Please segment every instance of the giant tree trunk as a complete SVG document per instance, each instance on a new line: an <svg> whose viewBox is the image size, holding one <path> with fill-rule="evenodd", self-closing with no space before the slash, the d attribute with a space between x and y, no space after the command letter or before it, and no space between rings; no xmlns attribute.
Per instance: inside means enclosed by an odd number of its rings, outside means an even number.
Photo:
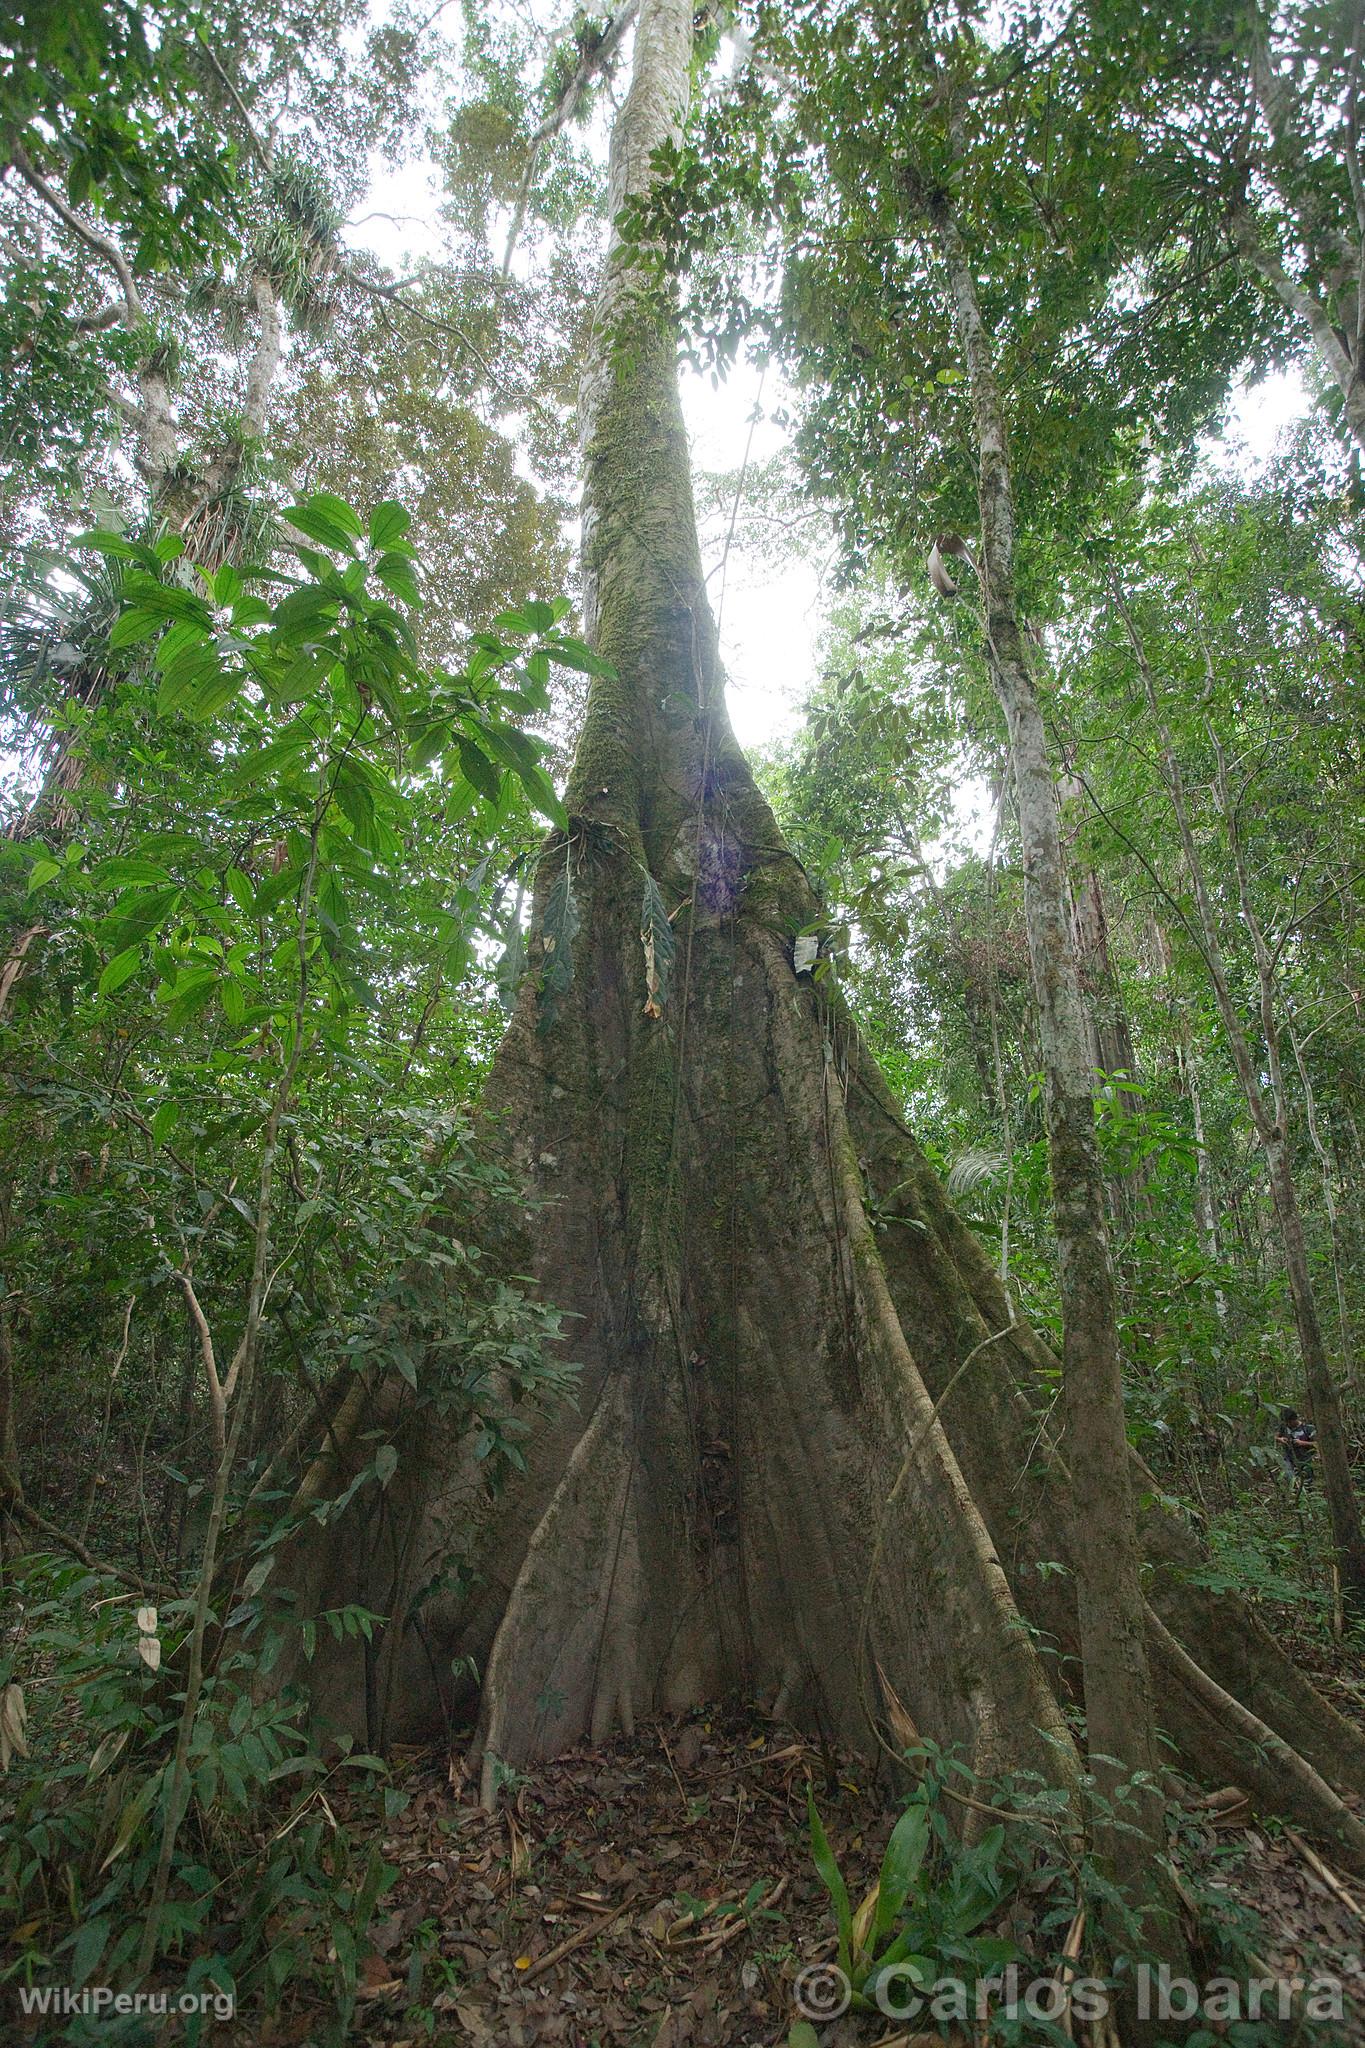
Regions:
<svg viewBox="0 0 1365 2048"><path fill-rule="evenodd" d="M481 1673L477 1745L491 1791L499 1762L514 1765L651 1714L738 1691L811 1728L872 1750L884 1675L920 1727L987 1773L1025 1767L1072 1785L1078 1766L1063 1708L1076 1694L1077 1623L1068 1559L1068 1481L1048 1418L1052 1358L1013 1313L985 1254L952 1210L836 997L793 968L793 936L819 913L729 730L697 544L671 330L645 320L615 260L608 262L586 410L586 564L592 637L615 674L594 680L567 799L571 833L552 837L541 862L531 953L544 966L547 904L569 869L578 916L571 982L552 1009L528 981L489 1082L486 1123L535 1197L522 1266L572 1318L567 1350L582 1366L581 1401L537 1431L524 1477L489 1503L469 1454L388 1413L401 1464L384 1498L385 1540L369 1551L335 1523L320 1542L305 1593L320 1609L358 1598L391 1615L371 1693L388 1737L435 1734L473 1704L465 1659ZM1236 1602L1187 1583L1200 1555L1186 1526L1152 1507L1144 1515L1165 1723L1191 1763L1289 1805L1365 1870L1365 1835L1322 1782L1365 1790L1365 1749ZM644 185L653 149L676 131L686 99L692 23L689 0L644 0L631 90L612 142L612 203ZM650 990L640 933L646 874L660 891L678 941L670 988ZM340 1661L313 1671L319 1707L363 1726L362 1670ZM403 1618L455 1545L465 1551L467 1587L429 1597L417 1627ZM1218 1684L1255 1701L1260 1720L1224 1721ZM1305 1762L1266 1761L1267 1722L1296 1742Z"/></svg>

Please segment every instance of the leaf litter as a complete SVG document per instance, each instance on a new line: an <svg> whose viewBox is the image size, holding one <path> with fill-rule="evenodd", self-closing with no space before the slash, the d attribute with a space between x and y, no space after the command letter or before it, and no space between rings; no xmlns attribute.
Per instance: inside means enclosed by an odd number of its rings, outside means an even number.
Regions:
<svg viewBox="0 0 1365 2048"><path fill-rule="evenodd" d="M384 1829L380 1850L398 1874L369 1929L350 2040L406 2048L430 2041L483 2048L778 2048L798 2017L794 1980L804 1966L834 1959L830 1902L810 1859L804 1802L810 1782L851 1895L862 1898L875 1882L896 1807L866 1765L735 1706L668 1720L509 1775L497 1812L483 1810L461 1763L430 1750L399 1749L393 1778L407 1805ZM1256 1826L1233 1788L1204 1799L1194 1811L1205 1860L1203 1878L1261 1917L1263 1957L1277 1975L1340 1971L1352 2005L1365 2012L1365 1887L1343 1877L1291 1832ZM823 2048L926 2048L944 2036L901 2031L877 2015L852 2015L816 2034ZM302 1983L298 2000L249 2032L260 2048L301 2048L320 2037ZM1350 2013L1339 2040L1365 2042L1365 2024Z"/></svg>

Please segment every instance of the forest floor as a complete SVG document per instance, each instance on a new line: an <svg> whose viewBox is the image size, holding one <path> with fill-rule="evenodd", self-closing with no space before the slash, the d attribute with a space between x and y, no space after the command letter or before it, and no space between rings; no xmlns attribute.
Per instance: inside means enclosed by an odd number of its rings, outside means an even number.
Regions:
<svg viewBox="0 0 1365 2048"><path fill-rule="evenodd" d="M770 1722L735 1710L650 1724L634 1736L579 1750L515 1779L496 1814L482 1810L458 1766L431 1752L400 1752L393 1768L408 1805L384 1833L382 1853L400 1872L372 1927L351 2041L384 2044L447 2042L478 2048L527 2048L540 2042L583 2048L748 2048L785 2042L799 2011L795 1983L801 1971L834 1958L831 1903L811 1860L805 1809L810 1781L855 1907L875 1881L892 1818L884 1791L849 1758L822 1751ZM1314 2040L1365 2041L1364 1888L1347 1884L1293 1834L1252 1824L1242 1806L1215 1803L1197 1817L1198 1886L1220 1888L1259 1918L1257 1951L1277 1977L1340 1975L1348 1988L1344 2027L1313 2026ZM942 2038L896 2027L874 2013L820 2028L822 2048L915 2048ZM304 2004L231 2034L256 2048L298 2048L317 2039L322 2015Z"/></svg>

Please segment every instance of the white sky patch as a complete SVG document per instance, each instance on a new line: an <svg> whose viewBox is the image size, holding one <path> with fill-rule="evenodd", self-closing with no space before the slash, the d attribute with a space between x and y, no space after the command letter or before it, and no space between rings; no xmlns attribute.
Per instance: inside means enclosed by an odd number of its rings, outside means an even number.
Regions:
<svg viewBox="0 0 1365 2048"><path fill-rule="evenodd" d="M1249 484L1273 457L1282 435L1308 412L1311 402L1302 371L1296 366L1268 373L1256 381L1242 383L1231 396L1223 432L1206 440L1200 453L1213 468L1235 474Z"/></svg>
<svg viewBox="0 0 1365 2048"><path fill-rule="evenodd" d="M441 196L436 169L430 158L420 155L395 166L377 151L370 155L370 185L344 232L344 240L353 248L369 251L401 277L411 272L424 260L439 261L444 250L439 221Z"/></svg>
<svg viewBox="0 0 1365 2048"><path fill-rule="evenodd" d="M804 703L818 672L817 645L827 612L814 563L795 559L774 570L760 559L748 557L738 535L726 554L729 517L701 537L711 605L719 617L721 655L727 674L727 699L737 738L745 748L761 748L791 734L802 721ZM752 365L738 364L729 378L714 387L709 376L685 371L680 384L695 470L734 471L738 480L747 449L751 465L762 464L786 447L789 436L766 416L753 423L754 409L762 402L763 378Z"/></svg>

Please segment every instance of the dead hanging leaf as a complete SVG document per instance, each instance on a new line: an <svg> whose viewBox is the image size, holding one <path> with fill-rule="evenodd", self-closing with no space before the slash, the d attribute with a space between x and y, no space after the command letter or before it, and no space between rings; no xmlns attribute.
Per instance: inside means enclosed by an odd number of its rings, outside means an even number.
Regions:
<svg viewBox="0 0 1365 2048"><path fill-rule="evenodd" d="M157 1630L158 1618L157 1609L153 1606L143 1606L138 1609L136 1615L136 1621L139 1631L144 1634L151 1635L155 1634Z"/></svg>
<svg viewBox="0 0 1365 2048"><path fill-rule="evenodd" d="M933 587L939 595L949 599L956 597L960 587L949 573L943 561L937 540L931 548L928 560L928 575Z"/></svg>
<svg viewBox="0 0 1365 2048"><path fill-rule="evenodd" d="M156 1636L142 1635L138 1641L138 1653L150 1671L155 1672L159 1669L161 1660L161 1642Z"/></svg>
<svg viewBox="0 0 1365 2048"><path fill-rule="evenodd" d="M852 1940L857 1949L866 1949L872 1924L880 1901L880 1881L867 1892L854 1916L852 1924Z"/></svg>
<svg viewBox="0 0 1365 2048"><path fill-rule="evenodd" d="M793 965L795 974L799 976L811 972L818 955L819 947L818 937L803 935L796 938L794 945Z"/></svg>
<svg viewBox="0 0 1365 2048"><path fill-rule="evenodd" d="M886 1703L887 1717L894 1739L903 1750L917 1748L920 1742L920 1736L915 1724L879 1662L876 1668Z"/></svg>
<svg viewBox="0 0 1365 2048"><path fill-rule="evenodd" d="M13 1756L28 1757L26 1734L27 1709L22 1688L18 1683L10 1682L0 1693L0 1770L7 1770Z"/></svg>
<svg viewBox="0 0 1365 2048"><path fill-rule="evenodd" d="M95 1751L88 1766L87 1777L92 1781L101 1775L115 1761L129 1741L131 1730L127 1727L111 1732L102 1739Z"/></svg>
<svg viewBox="0 0 1365 2048"><path fill-rule="evenodd" d="M510 1812L505 1815L509 1842L509 1865L511 1877L517 1881L525 1876L530 1866L530 1850L525 1836Z"/></svg>
<svg viewBox="0 0 1365 2048"><path fill-rule="evenodd" d="M928 563L928 574L933 587L941 596L952 599L959 594L960 585L947 568L945 556L964 561L973 570L976 565L962 536L952 533L945 533L936 536L931 547Z"/></svg>

